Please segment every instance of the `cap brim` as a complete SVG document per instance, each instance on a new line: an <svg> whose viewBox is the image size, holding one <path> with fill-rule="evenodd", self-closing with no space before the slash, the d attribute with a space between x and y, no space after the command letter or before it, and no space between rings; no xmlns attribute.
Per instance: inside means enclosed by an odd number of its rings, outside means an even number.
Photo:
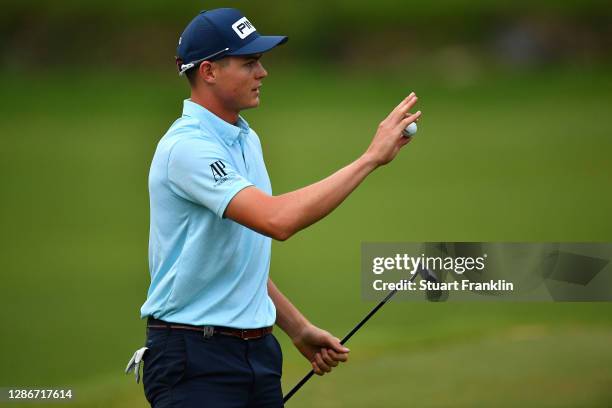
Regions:
<svg viewBox="0 0 612 408"><path fill-rule="evenodd" d="M257 54L266 52L279 45L281 45L288 41L288 36L260 36L243 47L239 49L229 52L224 55L246 55Z"/></svg>

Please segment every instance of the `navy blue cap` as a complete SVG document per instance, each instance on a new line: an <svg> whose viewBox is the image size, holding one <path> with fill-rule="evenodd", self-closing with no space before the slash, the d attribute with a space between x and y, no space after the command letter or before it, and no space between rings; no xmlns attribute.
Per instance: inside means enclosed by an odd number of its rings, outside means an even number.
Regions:
<svg viewBox="0 0 612 408"><path fill-rule="evenodd" d="M187 26L180 37L177 49L177 66L181 75L201 62L207 60L212 61L230 55L247 55L265 52L287 41L288 36L263 36L259 34L253 25L239 10L230 8L221 8L200 12Z"/></svg>

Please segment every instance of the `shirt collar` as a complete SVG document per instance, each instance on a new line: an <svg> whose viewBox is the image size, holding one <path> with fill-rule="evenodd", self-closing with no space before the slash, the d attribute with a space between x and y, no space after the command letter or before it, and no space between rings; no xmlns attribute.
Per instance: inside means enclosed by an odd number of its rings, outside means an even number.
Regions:
<svg viewBox="0 0 612 408"><path fill-rule="evenodd" d="M233 125L220 118L202 106L188 99L184 100L183 112L183 116L188 116L198 119L205 127L221 136L226 143L231 146L239 139L239 137L248 135L250 129L248 123L239 115L236 125Z"/></svg>

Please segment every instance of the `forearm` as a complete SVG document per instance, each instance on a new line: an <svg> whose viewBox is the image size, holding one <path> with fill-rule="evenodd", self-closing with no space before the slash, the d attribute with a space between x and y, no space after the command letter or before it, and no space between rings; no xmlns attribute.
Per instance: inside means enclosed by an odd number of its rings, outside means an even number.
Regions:
<svg viewBox="0 0 612 408"><path fill-rule="evenodd" d="M399 104L380 125L366 153L358 159L323 180L298 190L277 196L271 196L255 187L245 188L234 196L227 207L224 216L265 235L282 241L326 216L342 203L351 192L376 168L390 162L404 145L410 142L411 138L402 137L402 132L407 125L417 120L422 112L411 114L406 113L416 102L416 96L412 93Z"/></svg>
<svg viewBox="0 0 612 408"><path fill-rule="evenodd" d="M342 203L350 194L377 166L366 154L355 161L322 180L318 182L294 191L275 197L276 203L275 223L288 231L287 235L292 235L325 217Z"/></svg>
<svg viewBox="0 0 612 408"><path fill-rule="evenodd" d="M286 297L280 292L271 279L268 279L267 288L268 286L268 294L274 303L276 310L276 324L292 339L296 338L303 329L310 323Z"/></svg>

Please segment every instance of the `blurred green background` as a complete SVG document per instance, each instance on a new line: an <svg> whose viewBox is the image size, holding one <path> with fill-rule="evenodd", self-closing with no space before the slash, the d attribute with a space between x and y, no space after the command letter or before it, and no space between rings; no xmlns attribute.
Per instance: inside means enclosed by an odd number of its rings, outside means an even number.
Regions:
<svg viewBox="0 0 612 408"><path fill-rule="evenodd" d="M374 173L334 214L284 243L274 243L271 275L282 291L314 322L341 337L374 305L361 301L359 252L362 241L612 241L611 125L608 121L612 105L612 9L605 1L442 1L423 3L405 1L215 2L116 1L62 2L5 0L0 18L0 115L2 190L2 276L0 356L0 386L73 387L78 407L147 407L140 385L121 373L133 351L144 343L144 325L138 314L149 284L147 264L148 213L147 172L157 142L180 111L189 90L185 80L176 76L173 58L179 33L198 10L226 5L241 8L262 33L290 35L291 41L262 59L270 75L264 82L260 107L243 114L260 135L275 193L287 192L323 178L363 153L379 122L411 90L417 91L423 113L419 134L392 164ZM612 406L612 305L605 303L428 304L391 302L350 342L351 362L328 376L313 379L287 404L292 407L519 406ZM310 367L278 329L285 356L283 385L286 392Z"/></svg>

